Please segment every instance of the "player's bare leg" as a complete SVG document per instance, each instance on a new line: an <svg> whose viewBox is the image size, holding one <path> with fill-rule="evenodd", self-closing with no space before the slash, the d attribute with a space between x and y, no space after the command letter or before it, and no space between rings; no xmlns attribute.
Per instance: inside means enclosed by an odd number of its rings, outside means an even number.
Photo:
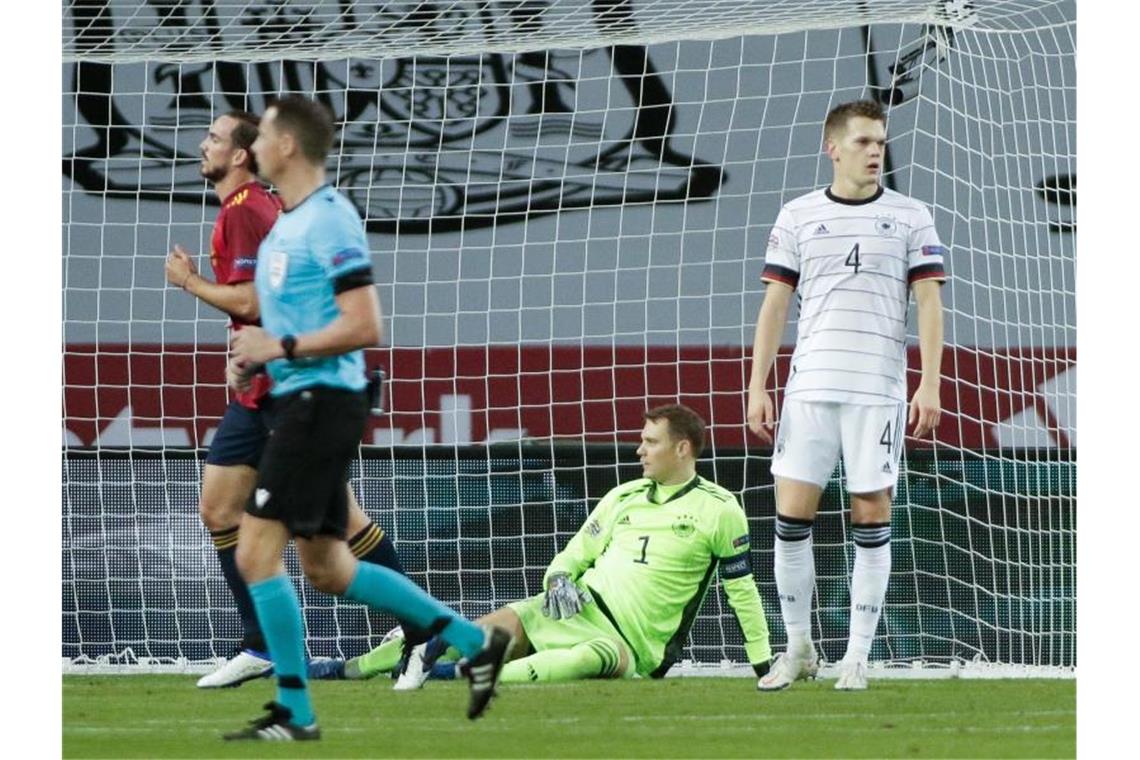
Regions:
<svg viewBox="0 0 1140 760"><path fill-rule="evenodd" d="M790 478L776 477L775 484L777 511L779 515L800 519L814 520L817 512L822 490L818 485Z"/></svg>
<svg viewBox="0 0 1140 760"><path fill-rule="evenodd" d="M866 668L874 636L885 600L891 569L890 526L891 490L885 489L871 493L851 494L852 518L852 531L855 543L855 560L851 583L850 631L847 650L840 666L840 676L835 688L841 690L862 690L867 688Z"/></svg>
<svg viewBox="0 0 1140 760"><path fill-rule="evenodd" d="M359 503L351 486L346 484L348 499L348 510L347 535L351 536L368 527L373 522L364 511Z"/></svg>
<svg viewBox="0 0 1140 760"><path fill-rule="evenodd" d="M818 671L818 660L811 637L811 603L815 582L815 569L811 530L822 491L818 485L788 478L776 477L777 517L774 570L783 618L788 638L788 649L776 659L770 671L758 681L758 690L773 691L785 688L795 681L814 677Z"/></svg>
<svg viewBox="0 0 1140 760"><path fill-rule="evenodd" d="M484 625L498 627L508 631L514 639L514 644L507 652L507 661L525 656L530 648L530 644L520 619L516 612L508 607L503 607L480 618L477 622Z"/></svg>

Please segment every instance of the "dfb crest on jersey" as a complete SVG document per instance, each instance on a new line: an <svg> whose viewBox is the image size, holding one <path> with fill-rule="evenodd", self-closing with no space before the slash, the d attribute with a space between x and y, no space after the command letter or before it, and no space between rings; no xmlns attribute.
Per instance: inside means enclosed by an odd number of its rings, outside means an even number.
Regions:
<svg viewBox="0 0 1140 760"><path fill-rule="evenodd" d="M681 538L687 538L693 535L695 531L695 520L690 514L683 514L676 518L671 527L675 535Z"/></svg>
<svg viewBox="0 0 1140 760"><path fill-rule="evenodd" d="M897 221L893 216L887 215L880 215L875 218L875 228L879 235L887 237L893 236L897 229Z"/></svg>
<svg viewBox="0 0 1140 760"><path fill-rule="evenodd" d="M593 50L408 57L403 59L311 61L95 64L74 64L69 90L76 93L65 121L76 125L62 172L86 191L111 197L192 203L216 202L199 172L199 144L213 119L231 110L262 111L271 99L288 92L316 96L334 111L339 133L329 165L337 172L329 178L355 203L370 231L420 233L467 229L514 222L566 209L713 197L726 179L722 167L682 152L671 138L679 119L666 78L657 71L646 47L621 45ZM304 28L303 20L332 0L250 2L239 12L241 24L218 25L217 0L180 3L145 3L133 18L115 17L110 0L104 0L100 25L73 19L77 47L115 31L127 37L141 26L175 39L200 40L203 46L234 33L270 41L283 28ZM414 11L421 24L522 24L531 29L542 22L542 3L522 4L508 12L493 4L462 4L425 10L429 5L408 1L382 4L384 18L401 18ZM634 24L631 3L620 7Z"/></svg>

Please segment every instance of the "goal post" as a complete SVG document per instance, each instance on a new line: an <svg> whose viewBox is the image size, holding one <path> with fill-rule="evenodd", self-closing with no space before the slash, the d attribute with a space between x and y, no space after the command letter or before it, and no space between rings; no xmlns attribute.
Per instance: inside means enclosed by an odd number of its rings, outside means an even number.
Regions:
<svg viewBox="0 0 1140 760"><path fill-rule="evenodd" d="M259 111L281 92L321 98L336 114L338 135L328 174L365 218L389 341L367 357L390 374L386 415L372 420L351 477L362 506L391 537L414 580L470 617L539 591L542 571L608 488L637 473L633 451L647 406L680 399L708 419L710 444L698 470L740 496L751 526L753 565L778 650L785 641L772 572L774 501L768 450L746 432L744 414L752 332L763 291L759 276L768 234L781 205L831 178L820 144L824 116L838 102L873 96L889 107L884 183L927 204L948 248L942 421L934 443L909 440L892 511L893 572L872 658L884 676L1074 676L1076 663L1075 3L1070 0L643 0L347 3L292 0L68 0L64 13L63 235L62 648L65 670L204 669L238 643L238 620L197 507L201 462L224 406L225 318L163 281L163 258L178 242L205 268L216 198L197 170L200 143L211 120L232 109ZM842 469L827 487L815 531L817 584L812 633L830 662L844 651L852 545ZM331 599L298 580L312 656L353 656L375 644L395 621ZM741 636L723 593L714 586L697 617L679 673L745 672ZM787 379L792 319L774 372L778 394ZM917 346L910 349L910 386L917 384Z"/></svg>

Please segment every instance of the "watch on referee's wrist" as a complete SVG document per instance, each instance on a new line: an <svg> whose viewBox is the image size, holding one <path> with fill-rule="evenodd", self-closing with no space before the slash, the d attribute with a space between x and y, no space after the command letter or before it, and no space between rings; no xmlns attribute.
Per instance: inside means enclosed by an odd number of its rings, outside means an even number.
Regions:
<svg viewBox="0 0 1140 760"><path fill-rule="evenodd" d="M280 340L280 345L284 353L285 358L291 361L295 359L295 352L297 341L296 337L290 334L283 336Z"/></svg>

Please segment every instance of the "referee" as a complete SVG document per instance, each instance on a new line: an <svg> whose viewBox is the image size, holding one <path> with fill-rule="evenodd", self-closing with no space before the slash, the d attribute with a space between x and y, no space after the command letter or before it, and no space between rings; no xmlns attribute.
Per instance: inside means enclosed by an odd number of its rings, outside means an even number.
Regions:
<svg viewBox="0 0 1140 760"><path fill-rule="evenodd" d="M258 483L239 531L238 566L249 588L275 667L278 700L267 705L269 713L226 739L303 740L320 738L307 687L303 623L297 596L282 560L286 543L294 537L303 572L317 589L382 610L436 633L462 653L471 688L468 718L478 718L490 700L512 637L501 629L480 627L443 605L405 577L386 568L358 562L345 543L347 504L345 487L348 467L364 432L368 410L362 349L379 344L382 334L380 310L361 218L351 203L326 182L324 166L336 133L330 112L320 103L295 95L276 101L263 115L253 150L262 176L276 186L283 205L282 214L259 248L255 280L263 327L248 327L234 335L227 380L240 391L258 367L264 366L273 380L274 428L258 468Z"/></svg>

